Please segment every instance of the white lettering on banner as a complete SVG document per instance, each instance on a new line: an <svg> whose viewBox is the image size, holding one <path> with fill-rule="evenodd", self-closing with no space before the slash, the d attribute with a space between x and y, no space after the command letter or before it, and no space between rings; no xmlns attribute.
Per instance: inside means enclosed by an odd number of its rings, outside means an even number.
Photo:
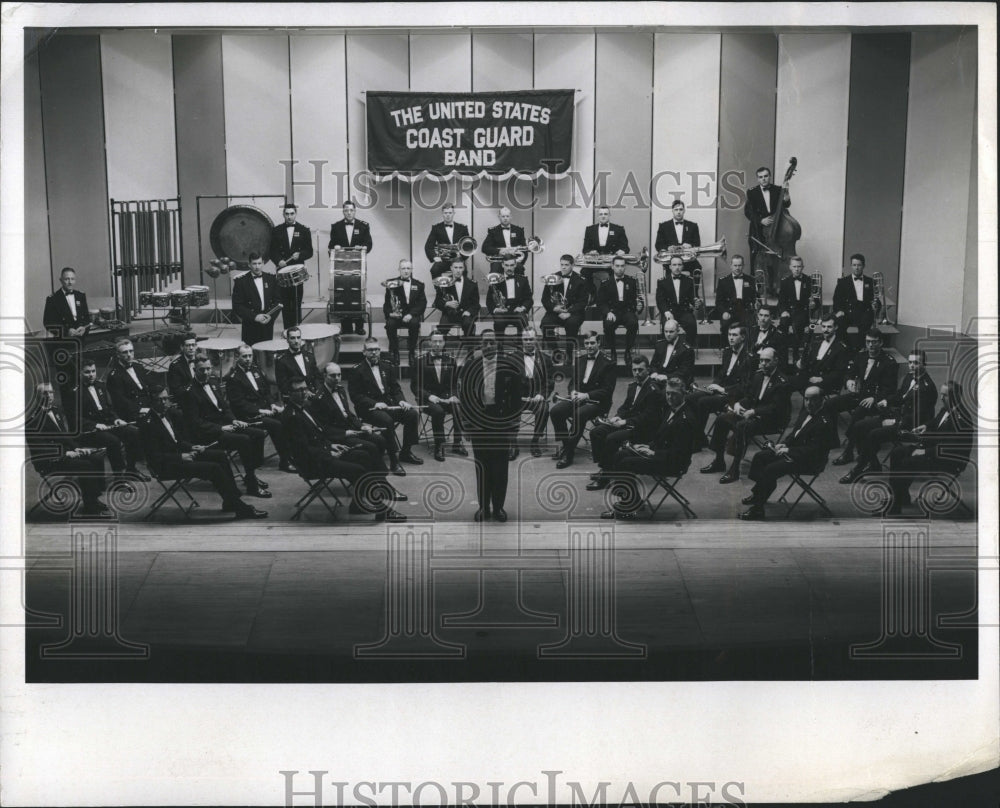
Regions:
<svg viewBox="0 0 1000 808"><path fill-rule="evenodd" d="M460 128L438 129L423 129L408 129L406 133L406 144L408 149L425 148L462 148L462 136L466 130Z"/></svg>
<svg viewBox="0 0 1000 808"><path fill-rule="evenodd" d="M529 146L534 144L534 128L529 126L513 126L509 127L478 128L473 131L473 145L478 148L488 147L493 148L509 146Z"/></svg>
<svg viewBox="0 0 1000 808"><path fill-rule="evenodd" d="M466 150L462 151L446 150L443 152L444 158L444 165L449 166L491 166L496 164L496 151L488 149L486 150Z"/></svg>
<svg viewBox="0 0 1000 808"><path fill-rule="evenodd" d="M428 111L430 119L434 120L452 118L485 118L486 104L482 101L473 101L433 102L429 104Z"/></svg>
<svg viewBox="0 0 1000 808"><path fill-rule="evenodd" d="M548 124L550 119L550 108L514 101L498 101L492 103L492 118L505 118L513 120L526 120Z"/></svg>

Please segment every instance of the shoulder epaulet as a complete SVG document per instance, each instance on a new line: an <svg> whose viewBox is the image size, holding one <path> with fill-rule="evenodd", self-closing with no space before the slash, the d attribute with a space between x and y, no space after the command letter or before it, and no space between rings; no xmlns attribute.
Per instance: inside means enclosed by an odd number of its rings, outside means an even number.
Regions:
<svg viewBox="0 0 1000 808"><path fill-rule="evenodd" d="M369 224L366 220L356 219L355 222L360 225L367 227L369 226Z"/></svg>

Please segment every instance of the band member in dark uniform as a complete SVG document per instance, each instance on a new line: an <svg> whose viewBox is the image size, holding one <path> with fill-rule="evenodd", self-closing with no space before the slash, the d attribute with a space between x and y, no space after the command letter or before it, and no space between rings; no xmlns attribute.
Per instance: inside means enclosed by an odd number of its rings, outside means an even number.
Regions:
<svg viewBox="0 0 1000 808"><path fill-rule="evenodd" d="M650 363L650 373L654 381L662 383L670 377L676 377L681 379L687 388L694 380L694 351L680 335L677 320L668 319L663 322L663 339L656 342L652 359Z"/></svg>
<svg viewBox="0 0 1000 808"><path fill-rule="evenodd" d="M279 290L274 275L263 272L263 260L258 253L254 252L248 255L250 271L233 280L232 301L233 312L241 321L241 340L250 346L273 338L274 316L270 313L279 305L289 305L287 298L283 304L279 297ZM287 325L292 315L282 317Z"/></svg>
<svg viewBox="0 0 1000 808"><path fill-rule="evenodd" d="M724 349L721 360L712 383L705 388L692 391L686 397L686 401L696 425L696 434L694 438L694 449L699 451L706 447L705 431L709 414L718 413L736 403L742 395L751 370L751 363L745 346L746 338L746 327L735 323L729 326L728 337L728 346Z"/></svg>
<svg viewBox="0 0 1000 808"><path fill-rule="evenodd" d="M481 307L479 289L477 283L467 277L464 260L456 259L450 264L453 286L444 288L438 287L433 306L442 313L436 330L445 333L452 327L457 326L461 328L463 336L468 337L474 334Z"/></svg>
<svg viewBox="0 0 1000 808"><path fill-rule="evenodd" d="M511 210L504 206L499 212L500 223L488 229L486 238L483 240L482 251L487 257L494 258L500 255L504 251L519 247L526 247L526 241L523 227L511 223ZM516 264L515 268L517 276L523 276L527 253L526 249L522 249L515 257Z"/></svg>
<svg viewBox="0 0 1000 808"><path fill-rule="evenodd" d="M747 192L744 214L749 222L749 243L751 268L756 266L755 260L758 252L764 248L757 242L766 242L767 231L773 223L775 214L780 206L787 209L791 205L788 188L780 188L771 184L771 168L761 167L756 170L758 185ZM768 284L773 293L776 286L777 277L768 277Z"/></svg>
<svg viewBox="0 0 1000 808"><path fill-rule="evenodd" d="M621 497L612 509L601 513L602 518L633 519L641 499L638 493L638 483L635 475L652 474L674 477L685 473L691 462L694 427L689 411L684 403L684 385L679 379L670 378L664 386L665 406L662 417L647 443L632 442L631 447L619 449L612 463L612 471L608 473L615 478L614 487Z"/></svg>
<svg viewBox="0 0 1000 808"><path fill-rule="evenodd" d="M936 472L948 475L957 475L964 469L969 460L974 442L974 422L965 404L960 383L956 381L950 381L940 387L941 409L928 424L914 427L911 435L903 436L904 444L892 450L889 459L891 472L889 482L893 492L893 499L885 515L898 515L902 508L911 505L909 490L916 477Z"/></svg>
<svg viewBox="0 0 1000 808"><path fill-rule="evenodd" d="M61 288L46 298L43 313L43 325L53 336L62 338L83 336L92 322L85 293L75 290L76 272L72 267L66 267L61 270L60 277Z"/></svg>
<svg viewBox="0 0 1000 808"><path fill-rule="evenodd" d="M198 339L193 333L186 333L183 338L180 353L171 360L167 373L167 385L172 397L178 396L186 390L194 380L194 365L198 349Z"/></svg>
<svg viewBox="0 0 1000 808"><path fill-rule="evenodd" d="M106 377L105 383L114 411L125 421L137 421L140 415L146 413L150 408L152 399L151 395L152 379L142 366L134 360L134 347L130 340L122 339L116 345L116 358Z"/></svg>
<svg viewBox="0 0 1000 808"><path fill-rule="evenodd" d="M590 293L588 283L580 276L573 272L573 256L565 254L560 257L559 284L553 285L546 284L542 292L541 303L546 312L541 319L540 324L544 338L549 345L553 344L555 327L564 327L567 338L576 340L584 320Z"/></svg>
<svg viewBox="0 0 1000 808"><path fill-rule="evenodd" d="M141 420L139 425L150 471L163 481L192 478L208 480L222 498L222 511L235 513L236 519L262 519L268 517L266 511L256 509L241 499L226 452L220 449L210 449L203 445L192 443L189 437L187 421L173 408L168 389L153 389L151 409Z"/></svg>
<svg viewBox="0 0 1000 808"><path fill-rule="evenodd" d="M434 459L440 462L445 461L445 441L444 422L446 414L451 414L453 419L453 451L460 455L468 455L462 444L462 428L459 414L460 404L457 394L458 370L455 360L445 351L445 339L443 334L436 332L430 336L430 351L424 355L414 370L411 380L411 390L417 403L426 406L431 420L434 439Z"/></svg>
<svg viewBox="0 0 1000 808"><path fill-rule="evenodd" d="M755 483L749 495L743 498L742 503L751 507L738 517L743 520L765 520L765 504L777 486L777 480L791 473L802 474L814 474L824 467L830 450L836 442L836 429L826 415L821 412L822 392L818 386L809 386L804 392L804 405L794 425L788 432L783 441L779 441L772 447L763 449L753 457L748 477Z"/></svg>
<svg viewBox="0 0 1000 808"><path fill-rule="evenodd" d="M787 381L778 370L777 354L773 348L764 348L759 355L760 368L750 379L745 389L743 398L734 405L732 409L721 413L716 420L710 445L715 457L711 464L701 469L702 473L715 473L725 471L719 483L726 484L740 479L740 464L751 436L785 429L790 413L790 392ZM730 432L735 432L733 460L727 472L724 459L727 438Z"/></svg>
<svg viewBox="0 0 1000 808"><path fill-rule="evenodd" d="M292 380L296 378L304 378L311 390L317 390L322 382L320 371L317 367L315 358L312 352L305 350L300 328L296 326L289 329L285 332L285 338L288 344L288 350L280 354L275 361L276 384L283 395L287 395Z"/></svg>
<svg viewBox="0 0 1000 808"><path fill-rule="evenodd" d="M386 287L383 310L391 360L398 366L400 362L398 330L403 327L407 332L408 359L410 367L415 366L415 355L422 319L427 306L427 299L423 282L412 277L413 269L412 264L407 258L399 261L399 284L392 288Z"/></svg>
<svg viewBox="0 0 1000 808"><path fill-rule="evenodd" d="M701 246L700 232L696 223L685 220L685 204L680 200L675 200L672 204L672 220L659 223L655 244L655 249L658 253L673 247L691 248ZM683 272L689 277L694 270L703 268L698 259L683 262Z"/></svg>
<svg viewBox="0 0 1000 808"><path fill-rule="evenodd" d="M464 238L468 238L470 234L467 225L455 222L455 206L451 203L446 203L442 209L443 221L432 226L424 247L426 257L431 263L430 273L432 280L445 273L449 270L450 260L437 254L435 246L456 245Z"/></svg>
<svg viewBox="0 0 1000 808"><path fill-rule="evenodd" d="M850 357L848 347L836 337L835 318L831 315L823 318L821 323L822 339L812 340L807 353L799 360L800 372L790 380L793 390L803 391L810 386L818 386L825 396L839 393L842 388Z"/></svg>
<svg viewBox="0 0 1000 808"><path fill-rule="evenodd" d="M345 217L331 225L330 238L328 245L331 261L333 260L333 252L339 249L363 248L369 255L373 248L373 243L369 225L366 221L355 218L356 208L353 202L347 200L341 208ZM358 315L342 316L341 320L344 334L349 334L353 323L354 333L364 335L363 315Z"/></svg>
<svg viewBox="0 0 1000 808"><path fill-rule="evenodd" d="M116 413L104 385L97 380L96 362L92 359L84 359L81 368L81 382L72 395L74 429L79 433L78 441L79 445L104 448L112 471L120 474L126 472L130 475L143 481L149 481L149 477L138 470L135 464L143 456L138 427L129 424Z"/></svg>
<svg viewBox="0 0 1000 808"><path fill-rule="evenodd" d="M527 279L522 275L516 275L516 262L513 256L504 259L503 264L504 279L497 284L490 285L487 291L487 309L492 316L496 334L502 341L508 327L513 327L519 337L527 324L533 304L533 295Z"/></svg>
<svg viewBox="0 0 1000 808"><path fill-rule="evenodd" d="M652 437L664 416L665 401L659 386L650 376L648 360L642 354L632 358L631 366L633 381L628 387L625 399L614 416L609 417L606 423L597 424L591 429L590 438L593 456L601 471L593 475L586 488L591 491L604 489L610 482L610 476L606 473L612 468L614 460L625 441L646 442Z"/></svg>
<svg viewBox="0 0 1000 808"><path fill-rule="evenodd" d="M305 264L314 254L310 229L296 222L297 207L294 203L285 202L282 211L284 223L275 227L271 234L269 256L276 269L280 270L290 265ZM287 287L279 287L282 310L283 325L285 329L302 322L302 304L304 284Z"/></svg>
<svg viewBox="0 0 1000 808"><path fill-rule="evenodd" d="M659 311L662 324L668 311L684 330L685 339L693 346L697 341L697 320L694 314L694 284L691 278L683 275L684 263L680 257L675 256L670 259L668 276L659 280L656 289L656 304Z"/></svg>
<svg viewBox="0 0 1000 808"><path fill-rule="evenodd" d="M716 303L715 310L719 317L721 333L727 333L730 324L742 324L748 328L753 324L756 298L756 287L753 279L744 274L744 256L734 255L731 260L732 273L718 280L716 291Z"/></svg>
<svg viewBox="0 0 1000 808"><path fill-rule="evenodd" d="M515 356L518 377L520 382L520 396L523 403L523 409L534 411L534 424L531 443L531 454L537 458L542 455L540 443L544 439L549 413L549 400L553 392L555 381L553 364L551 358L538 349L536 332L530 327L522 333L521 350ZM519 452L516 441L518 427L515 426L514 440L511 450L511 459L516 458Z"/></svg>
<svg viewBox="0 0 1000 808"><path fill-rule="evenodd" d="M798 256L792 256L789 260L790 275L780 280L777 309L780 313L779 328L793 352L793 361L797 362L800 358L800 350L805 332L810 323L810 313L813 303L811 299L812 289L812 279L804 275L804 260Z"/></svg>
<svg viewBox="0 0 1000 808"><path fill-rule="evenodd" d="M757 313L757 325L749 331L747 345L754 367L758 364L760 352L766 348L771 348L775 351L780 366L784 367L787 354L784 337L774 323L771 308L766 305L761 305Z"/></svg>
<svg viewBox="0 0 1000 808"><path fill-rule="evenodd" d="M596 417L605 415L609 410L612 402L617 376L617 367L600 352L600 341L597 332L589 331L583 339L584 354L576 359L568 388L569 401L559 401L550 408L550 416L556 439L562 444L556 453L556 467L560 469L570 466L574 461L575 451L588 421ZM572 430L568 425L572 419Z"/></svg>
<svg viewBox="0 0 1000 808"><path fill-rule="evenodd" d="M612 261L613 276L603 282L597 294L597 305L601 315L605 340L610 350L612 363L617 362L616 337L616 330L623 327L626 331L625 360L629 364L639 325L636 309L638 292L636 280L632 277L625 275L626 260L618 255Z"/></svg>
<svg viewBox="0 0 1000 808"><path fill-rule="evenodd" d="M874 308L874 280L865 274L865 257L859 253L851 256L851 274L840 278L835 287L833 299L833 312L837 320L839 337L855 350L859 350L864 343L865 337L874 324L875 317ZM849 326L858 329L856 334L848 333Z"/></svg>
<svg viewBox="0 0 1000 808"><path fill-rule="evenodd" d="M496 336L493 331L486 329L480 335L480 350L463 365L460 375L458 393L461 403L461 419L472 444L475 461L477 494L479 506L473 518L478 522L493 518L500 522L507 522L507 515L504 509L507 494L509 463L509 448L521 409L520 387L513 355L498 354Z"/></svg>
<svg viewBox="0 0 1000 808"><path fill-rule="evenodd" d="M360 447L366 450L373 460L368 467L380 470L385 470L385 464L381 459L387 452L387 442L376 428L363 422L351 409L346 388L342 384L343 375L340 365L330 361L323 370L323 383L316 394L310 397L307 408L330 440L354 448Z"/></svg>
<svg viewBox="0 0 1000 808"><path fill-rule="evenodd" d="M270 436L279 457L279 470L286 472L295 472L289 449L279 417L284 408L281 404L272 400L269 383L254 361L253 349L248 345L244 344L239 346L237 360L225 379L225 389L233 415L240 420L247 422L259 420Z"/></svg>
<svg viewBox="0 0 1000 808"><path fill-rule="evenodd" d="M598 222L585 228L582 253L586 254L613 255L625 255L629 253L629 244L627 235L624 227L610 222L610 209L604 205L597 209Z"/></svg>

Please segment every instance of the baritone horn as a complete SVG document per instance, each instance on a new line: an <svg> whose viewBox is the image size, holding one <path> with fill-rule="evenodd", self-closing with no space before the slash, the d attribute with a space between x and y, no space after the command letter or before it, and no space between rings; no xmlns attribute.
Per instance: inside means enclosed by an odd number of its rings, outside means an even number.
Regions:
<svg viewBox="0 0 1000 808"><path fill-rule="evenodd" d="M477 240L471 236L465 236L456 243L452 244L441 244L435 245L434 249L435 255L447 261L451 261L461 258L469 258L474 254L477 248L478 244Z"/></svg>
<svg viewBox="0 0 1000 808"><path fill-rule="evenodd" d="M455 285L455 281L451 274L443 274L432 280L432 282L435 287L439 289L451 288Z"/></svg>
<svg viewBox="0 0 1000 808"><path fill-rule="evenodd" d="M529 239L527 241L525 249L533 254L539 254L545 251L545 247L542 238L536 235L534 235Z"/></svg>

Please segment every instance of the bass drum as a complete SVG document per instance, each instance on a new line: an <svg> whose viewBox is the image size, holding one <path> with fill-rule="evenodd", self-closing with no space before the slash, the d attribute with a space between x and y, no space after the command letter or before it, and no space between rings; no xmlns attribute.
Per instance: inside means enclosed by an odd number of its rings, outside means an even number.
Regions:
<svg viewBox="0 0 1000 808"><path fill-rule="evenodd" d="M230 258L243 268L247 267L249 254L255 252L266 258L269 254L271 233L274 226L272 219L263 211L258 208L247 205L234 205L225 209L214 219L210 231L210 244L215 255L220 258Z"/></svg>

